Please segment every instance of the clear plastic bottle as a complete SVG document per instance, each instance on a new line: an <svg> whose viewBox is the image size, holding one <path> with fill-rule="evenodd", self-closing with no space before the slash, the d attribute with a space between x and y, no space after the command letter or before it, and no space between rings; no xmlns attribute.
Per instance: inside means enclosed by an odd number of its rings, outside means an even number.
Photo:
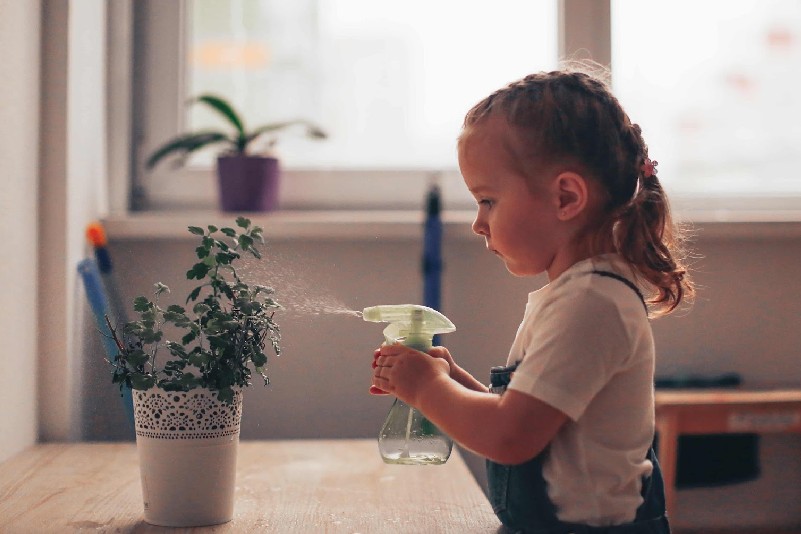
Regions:
<svg viewBox="0 0 801 534"><path fill-rule="evenodd" d="M399 399L395 399L379 435L379 451L384 462L391 464L414 465L434 465L446 463L451 453L453 444L452 440L415 409Z"/></svg>
<svg viewBox="0 0 801 534"><path fill-rule="evenodd" d="M379 435L379 450L384 462L391 464L412 465L435 465L445 463L449 458L453 444L452 440L419 412L399 399L395 399ZM434 334L452 332L455 328L452 322L436 310L423 306L408 304L366 307L363 313L364 320L378 322L391 322L384 332L386 343L401 343L414 349L426 352L431 348Z"/></svg>

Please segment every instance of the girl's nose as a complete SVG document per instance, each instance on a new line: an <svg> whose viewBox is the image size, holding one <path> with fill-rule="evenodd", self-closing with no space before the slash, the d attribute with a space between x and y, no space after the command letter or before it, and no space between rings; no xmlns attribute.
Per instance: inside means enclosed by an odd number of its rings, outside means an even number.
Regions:
<svg viewBox="0 0 801 534"><path fill-rule="evenodd" d="M485 221L483 221L481 217L477 215L472 225L472 229L475 234L483 236L487 236L488 232L487 227Z"/></svg>

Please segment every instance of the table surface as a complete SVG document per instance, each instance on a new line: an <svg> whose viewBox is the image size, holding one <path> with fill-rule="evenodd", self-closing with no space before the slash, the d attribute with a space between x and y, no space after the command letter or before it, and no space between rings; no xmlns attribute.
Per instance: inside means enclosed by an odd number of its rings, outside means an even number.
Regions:
<svg viewBox="0 0 801 534"><path fill-rule="evenodd" d="M384 464L380 458L375 440L289 440L285 441L241 441L238 455L235 517L231 522L213 527L174 529L151 526L144 522L137 452L134 443L79 443L39 444L0 464L0 533L94 532L139 533L172 531L181 532L255 532L398 533L445 532L460 533L503 532L484 495L456 449L446 464L439 466L401 466Z"/></svg>

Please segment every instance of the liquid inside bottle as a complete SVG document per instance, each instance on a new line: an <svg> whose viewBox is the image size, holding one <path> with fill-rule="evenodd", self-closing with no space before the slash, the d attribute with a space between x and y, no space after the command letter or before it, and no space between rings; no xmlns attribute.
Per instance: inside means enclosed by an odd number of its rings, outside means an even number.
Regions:
<svg viewBox="0 0 801 534"><path fill-rule="evenodd" d="M451 439L413 408L400 400L396 399L379 434L379 450L385 463L408 465L435 465L445 463L450 455L453 443Z"/></svg>

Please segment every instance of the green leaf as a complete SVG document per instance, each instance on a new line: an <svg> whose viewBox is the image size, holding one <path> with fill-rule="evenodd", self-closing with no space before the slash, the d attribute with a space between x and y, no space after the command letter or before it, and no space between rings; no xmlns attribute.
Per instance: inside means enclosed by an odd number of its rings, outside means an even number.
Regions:
<svg viewBox="0 0 801 534"><path fill-rule="evenodd" d="M193 341L197 338L197 334L193 331L192 331L184 335L182 339L182 344L187 345Z"/></svg>
<svg viewBox="0 0 801 534"><path fill-rule="evenodd" d="M224 133L215 131L204 131L181 135L167 142L152 153L146 162L146 168L149 170L156 166L159 161L173 153L179 153L181 157L181 165L189 154L208 145L223 142L234 144L234 140L228 135Z"/></svg>
<svg viewBox="0 0 801 534"><path fill-rule="evenodd" d="M187 279L192 279L194 278L200 280L206 276L210 270L210 266L205 264L201 262L194 265L186 274Z"/></svg>
<svg viewBox="0 0 801 534"><path fill-rule="evenodd" d="M188 303L190 300L195 301L199 295L200 291L201 291L202 287L196 287L195 289L191 291L187 298L186 302Z"/></svg>
<svg viewBox="0 0 801 534"><path fill-rule="evenodd" d="M173 305L168 306L166 311L169 312L174 313L178 313L182 314L185 313L185 309L182 306L173 304Z"/></svg>
<svg viewBox="0 0 801 534"><path fill-rule="evenodd" d="M229 387L225 387L220 389L218 393L218 400L226 404L231 404L234 398L234 394L233 390Z"/></svg>
<svg viewBox="0 0 801 534"><path fill-rule="evenodd" d="M167 341L166 345L172 354L176 356L185 357L186 353L185 348L180 344L173 341Z"/></svg>
<svg viewBox="0 0 801 534"><path fill-rule="evenodd" d="M225 235L229 237L235 237L236 233L237 232L233 229L228 227L223 227L220 231Z"/></svg>
<svg viewBox="0 0 801 534"><path fill-rule="evenodd" d="M202 246L200 246L195 249L196 250L196 254L199 259L202 259L208 256L210 252L209 248Z"/></svg>
<svg viewBox="0 0 801 534"><path fill-rule="evenodd" d="M139 296L134 299L134 310L138 312L143 312L147 310L151 306L151 302L147 298L143 296Z"/></svg>
<svg viewBox="0 0 801 534"><path fill-rule="evenodd" d="M243 123L238 114L226 100L218 96L210 94L204 94L196 98L196 101L203 103L210 107L219 113L233 125L240 136L244 136L245 132Z"/></svg>
<svg viewBox="0 0 801 534"><path fill-rule="evenodd" d="M192 389L200 385L199 381L192 373L188 372L182 375L179 380L179 384L183 385L183 389L187 390Z"/></svg>
<svg viewBox="0 0 801 534"><path fill-rule="evenodd" d="M137 373L131 373L130 377L131 379L131 385L133 389L138 390L145 390L149 389L153 387L155 383L155 377L151 375L147 374Z"/></svg>
<svg viewBox="0 0 801 534"><path fill-rule="evenodd" d="M244 234L239 236L238 240L239 246L243 249L247 249L253 245L254 241L252 237L246 234Z"/></svg>
<svg viewBox="0 0 801 534"><path fill-rule="evenodd" d="M170 311L164 312L164 320L167 322L171 322L179 326L185 323L189 320L184 313L179 313Z"/></svg>
<svg viewBox="0 0 801 534"><path fill-rule="evenodd" d="M133 366L138 366L143 365L148 362L149 356L145 352L140 349L136 349L129 352L127 356L127 361Z"/></svg>
<svg viewBox="0 0 801 534"><path fill-rule="evenodd" d="M212 225L208 225L209 234L210 233L214 233L218 231L218 229L216 226Z"/></svg>
<svg viewBox="0 0 801 534"><path fill-rule="evenodd" d="M246 229L250 226L251 222L251 220L246 218L242 216L238 216L236 220L236 224L240 227Z"/></svg>
<svg viewBox="0 0 801 534"><path fill-rule="evenodd" d="M211 311L211 309L207 304L200 302L202 303L197 303L193 308L193 312L197 315L201 315L210 311Z"/></svg>
<svg viewBox="0 0 801 534"><path fill-rule="evenodd" d="M164 365L164 371L172 373L173 372L181 371L187 366L187 362L183 360L175 360L169 361Z"/></svg>
<svg viewBox="0 0 801 534"><path fill-rule="evenodd" d="M188 228L189 232L195 235L203 236L205 235L205 231L201 228L196 226L189 226Z"/></svg>
<svg viewBox="0 0 801 534"><path fill-rule="evenodd" d="M262 368L267 362L267 356L263 353L259 352L252 355L251 359L254 365L258 368Z"/></svg>
<svg viewBox="0 0 801 534"><path fill-rule="evenodd" d="M141 337L143 343L148 344L157 343L163 339L163 333L159 331L150 330L146 330L142 332Z"/></svg>
<svg viewBox="0 0 801 534"><path fill-rule="evenodd" d="M208 364L212 358L210 354L206 353L194 353L188 356L188 363L197 367L201 367Z"/></svg>

